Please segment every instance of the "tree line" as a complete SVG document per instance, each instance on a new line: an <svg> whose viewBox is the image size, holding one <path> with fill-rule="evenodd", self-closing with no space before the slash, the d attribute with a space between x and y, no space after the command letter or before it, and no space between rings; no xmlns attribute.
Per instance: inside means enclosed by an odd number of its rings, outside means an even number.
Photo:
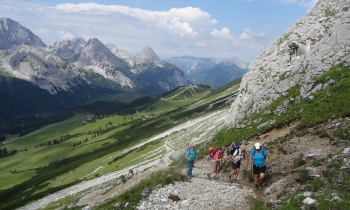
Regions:
<svg viewBox="0 0 350 210"><path fill-rule="evenodd" d="M0 158L1 158L14 155L18 152L16 149L12 149L9 151L5 146L2 150L0 147Z"/></svg>

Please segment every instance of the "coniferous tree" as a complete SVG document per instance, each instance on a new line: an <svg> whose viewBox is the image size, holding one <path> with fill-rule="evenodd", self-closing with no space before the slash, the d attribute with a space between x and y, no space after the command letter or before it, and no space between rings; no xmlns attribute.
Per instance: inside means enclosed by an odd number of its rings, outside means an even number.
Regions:
<svg viewBox="0 0 350 210"><path fill-rule="evenodd" d="M3 152L4 156L7 156L8 152L7 148L5 147L4 146Z"/></svg>

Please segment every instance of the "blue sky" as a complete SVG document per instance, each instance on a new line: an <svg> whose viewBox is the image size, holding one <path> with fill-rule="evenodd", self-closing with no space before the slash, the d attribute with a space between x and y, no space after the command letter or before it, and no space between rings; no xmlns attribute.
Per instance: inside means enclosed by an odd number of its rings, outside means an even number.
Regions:
<svg viewBox="0 0 350 210"><path fill-rule="evenodd" d="M176 56L189 55L187 56L226 58L237 57L245 61L249 62L263 52L295 22L310 11L318 0L93 0L87 1L79 0L0 0L0 11L1 17L11 18L30 30L41 38L47 45L51 45L56 41L71 39L78 35L86 39L96 38L106 44L110 43L115 45L120 49L126 50L132 56L136 55L145 46L151 47L161 59Z"/></svg>

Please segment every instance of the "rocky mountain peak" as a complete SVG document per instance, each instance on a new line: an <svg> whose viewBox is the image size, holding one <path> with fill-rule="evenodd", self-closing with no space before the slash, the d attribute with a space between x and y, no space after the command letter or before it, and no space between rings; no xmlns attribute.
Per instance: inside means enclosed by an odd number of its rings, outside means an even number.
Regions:
<svg viewBox="0 0 350 210"><path fill-rule="evenodd" d="M85 46L81 50L77 60L74 63L78 66L84 67L88 67L106 78L113 80L119 84L124 87L131 87L131 88L135 86L133 81L133 74L131 73L127 63L123 60L115 55L100 41L96 38L94 38L89 40Z"/></svg>
<svg viewBox="0 0 350 210"><path fill-rule="evenodd" d="M5 50L9 49L14 46L18 46L22 44L24 44L39 47L46 47L46 44L42 42L42 40L28 29L22 26L17 22L11 19L7 18L0 18L0 50Z"/></svg>
<svg viewBox="0 0 350 210"><path fill-rule="evenodd" d="M326 85L314 86L314 80L334 66L341 63L342 65L349 66L350 62L349 50L350 48L350 14L348 1L330 0L320 0L310 12L290 27L283 36L273 43L271 47L265 52L256 58L249 66L249 71L243 78L240 87L240 92L237 98L232 104L230 114L227 119L227 124L231 126L242 127L240 123L244 118L260 111L278 98L287 95L289 89L297 85L300 86L300 96L296 99L289 99L283 102L278 108L278 112L281 112L288 107L289 100L300 100L306 98L312 99L313 93L326 87Z"/></svg>
<svg viewBox="0 0 350 210"><path fill-rule="evenodd" d="M85 66L94 65L103 61L113 62L113 59L117 57L100 41L97 38L93 38L88 41L81 51L78 61L81 65Z"/></svg>
<svg viewBox="0 0 350 210"><path fill-rule="evenodd" d="M134 57L134 61L137 66L137 64L148 63L161 63L161 61L160 59L153 50L153 49L149 47L145 47Z"/></svg>
<svg viewBox="0 0 350 210"><path fill-rule="evenodd" d="M161 67L161 68L165 66L165 63L161 60L160 59L153 50L153 49L149 47L144 47L134 58L133 56L131 67L132 65L132 67L131 71L135 74L138 74L143 72L148 69L152 68Z"/></svg>

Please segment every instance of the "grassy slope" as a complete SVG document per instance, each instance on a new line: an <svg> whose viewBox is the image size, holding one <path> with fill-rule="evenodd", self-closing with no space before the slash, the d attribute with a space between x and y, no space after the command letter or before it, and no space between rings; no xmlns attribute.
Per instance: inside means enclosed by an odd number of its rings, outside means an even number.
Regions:
<svg viewBox="0 0 350 210"><path fill-rule="evenodd" d="M139 156L140 152L132 151L123 156L123 162L128 164L116 164L105 160L111 157L117 157L124 148L128 147L145 138L156 133L173 126L173 122L165 115L160 113L164 110L169 111L169 106L173 110L171 115L175 116L182 113L178 109L192 103L210 92L208 88L199 87L197 91L193 86L190 91L185 88L180 88L178 93L183 93L181 99L174 97L166 101L160 100L147 106L155 108L148 111L144 111L130 115L120 116L115 115L99 119L94 123L90 123L83 125L81 118L69 120L63 123L49 126L41 131L35 132L22 138L5 145L9 149L16 148L17 150L27 148L28 151L22 151L15 155L1 159L0 164L0 178L7 181L1 186L2 192L0 192L2 200L0 208L14 207L22 205L28 201L58 190L64 185L68 186L74 184L82 178L89 179L106 173L124 168L133 163L129 161L135 156ZM59 144L40 146L40 143L59 138L67 134L72 135L78 133L85 133L78 137L72 138ZM117 125L124 124L104 134L92 138L93 134L84 134L91 132ZM146 153L162 144L162 141L148 145L141 153ZM136 124L145 116L152 116L156 118L142 121L141 125ZM85 174L94 170L103 163L104 168L95 173ZM30 188L39 183L43 186L38 187L26 192L22 191ZM73 143L82 141L83 143L77 147L73 147ZM56 181L56 176L60 176L65 181ZM11 204L7 203L10 199L18 200ZM132 137L132 133L137 133L142 135ZM24 196L30 197L24 201L20 198ZM161 125L158 129L154 129L154 125ZM147 129L148 124L153 129ZM145 129L151 133L141 131ZM87 142L83 142L87 137ZM62 161L58 161L64 158L66 158ZM112 125L108 124L112 121Z"/></svg>
<svg viewBox="0 0 350 210"><path fill-rule="evenodd" d="M289 123L300 118L299 129L313 126L323 122L328 119L342 117L350 115L350 106L349 102L350 94L350 68L348 67L336 66L316 80L314 86L320 83L325 84L328 80L332 79L336 81L336 83L323 90L313 94L314 99L305 99L299 102L295 100L290 102L288 107L285 113L277 114L277 116L274 112L281 103L291 98L295 99L299 94L299 86L294 87L289 90L287 95L279 98L266 108L251 117L244 120L243 124L251 124L243 129L225 129L217 133L216 139L221 143L228 144L233 141L237 141L251 137L277 126ZM272 121L275 120L275 123L271 125L267 125L260 128L257 127L266 122Z"/></svg>

